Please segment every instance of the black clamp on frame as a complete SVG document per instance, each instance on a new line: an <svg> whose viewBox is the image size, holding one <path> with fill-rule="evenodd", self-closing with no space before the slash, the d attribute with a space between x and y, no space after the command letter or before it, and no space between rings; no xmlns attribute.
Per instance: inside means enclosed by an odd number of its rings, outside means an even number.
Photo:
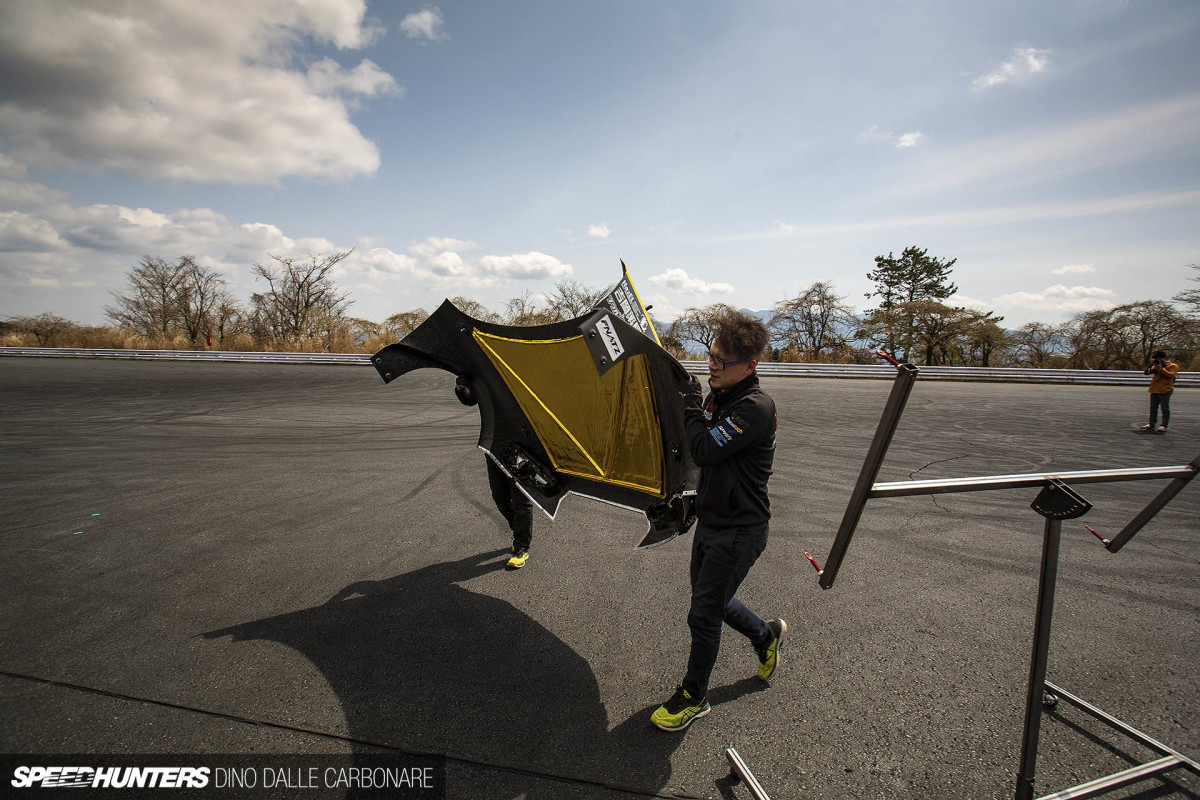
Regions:
<svg viewBox="0 0 1200 800"><path fill-rule="evenodd" d="M1045 518L1057 520L1075 519L1084 515L1092 508L1091 504L1067 485L1059 480L1051 478L1031 504L1031 508Z"/></svg>

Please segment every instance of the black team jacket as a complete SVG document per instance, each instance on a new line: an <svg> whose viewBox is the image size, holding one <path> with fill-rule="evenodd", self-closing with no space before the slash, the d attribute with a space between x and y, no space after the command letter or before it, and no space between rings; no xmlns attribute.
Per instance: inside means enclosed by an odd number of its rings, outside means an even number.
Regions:
<svg viewBox="0 0 1200 800"><path fill-rule="evenodd" d="M767 522L770 517L767 483L771 474L776 440L777 419L774 401L760 387L757 374L752 374L728 389L711 392L701 404L698 394L685 396L685 418L687 442L693 461L701 470L698 486L696 510L700 522L711 527L743 527Z"/></svg>

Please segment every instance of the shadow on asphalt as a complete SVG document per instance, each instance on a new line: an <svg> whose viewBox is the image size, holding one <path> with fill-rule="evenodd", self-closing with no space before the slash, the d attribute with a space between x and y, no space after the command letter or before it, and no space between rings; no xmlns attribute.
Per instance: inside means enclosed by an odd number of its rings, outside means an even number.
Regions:
<svg viewBox="0 0 1200 800"><path fill-rule="evenodd" d="M304 655L321 672L342 706L351 741L355 753L379 753L371 744L417 753L441 754L518 773L532 773L653 793L662 790L670 775L670 756L682 739L654 729L648 721L653 708L646 708L611 729L594 674L585 659L527 615L506 602L462 588L459 584L504 566L507 548L431 566L387 579L352 583L323 605L205 633L207 639L232 636L235 641L264 640L282 643ZM714 692L713 703L726 702L757 688L745 681ZM562 796L551 784L546 794L526 793L527 798Z"/></svg>

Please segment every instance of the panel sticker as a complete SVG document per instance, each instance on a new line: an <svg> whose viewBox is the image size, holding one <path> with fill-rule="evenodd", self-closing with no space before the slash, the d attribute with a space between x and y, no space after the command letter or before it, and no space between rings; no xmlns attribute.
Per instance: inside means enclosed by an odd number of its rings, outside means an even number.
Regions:
<svg viewBox="0 0 1200 800"><path fill-rule="evenodd" d="M617 334L609 315L605 314L597 323L596 329L600 334L606 348L613 362L618 360L625 354L625 348Z"/></svg>

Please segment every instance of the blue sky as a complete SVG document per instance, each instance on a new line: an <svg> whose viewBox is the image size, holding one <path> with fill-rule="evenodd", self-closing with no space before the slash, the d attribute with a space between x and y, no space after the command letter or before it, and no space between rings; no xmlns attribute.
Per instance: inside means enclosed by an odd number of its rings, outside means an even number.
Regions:
<svg viewBox="0 0 1200 800"><path fill-rule="evenodd" d="M174 260L186 254L221 272L243 302L255 288L252 263L355 247L336 277L354 301L350 314L373 320L463 294L499 311L508 297L549 292L563 278L602 288L618 279L620 257L659 318L715 302L762 310L818 281L829 281L856 308L866 307L874 256L916 245L955 264L956 303L995 310L1011 328L1029 321L1061 322L1080 310L1171 296L1193 285L1200 243L1200 7L1194 0L1093 0L969 2L717 2L711 1L366 3L354 0L172 0L103 4L78 0L8 0L0 9L0 317L51 312L83 323L104 323L103 308L143 254Z"/></svg>

